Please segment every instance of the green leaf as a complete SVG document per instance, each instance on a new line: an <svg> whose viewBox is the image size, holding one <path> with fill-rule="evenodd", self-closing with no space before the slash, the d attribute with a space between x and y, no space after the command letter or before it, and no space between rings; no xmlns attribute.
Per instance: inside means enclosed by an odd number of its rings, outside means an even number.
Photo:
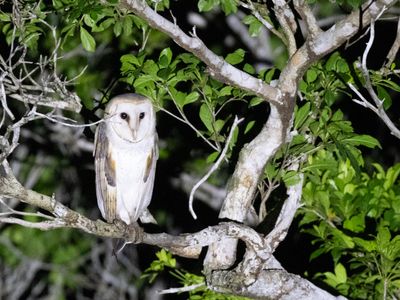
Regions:
<svg viewBox="0 0 400 300"><path fill-rule="evenodd" d="M198 3L198 8L200 12L205 12L209 11L219 4L219 0L200 0Z"/></svg>
<svg viewBox="0 0 400 300"><path fill-rule="evenodd" d="M84 28L82 27L80 27L80 37L82 45L84 49L90 52L94 52L96 47L96 43L94 39L90 33Z"/></svg>
<svg viewBox="0 0 400 300"><path fill-rule="evenodd" d="M159 56L158 65L159 63L160 68L164 68L168 67L171 62L172 58L172 52L170 48L164 48L166 49L162 50Z"/></svg>
<svg viewBox="0 0 400 300"><path fill-rule="evenodd" d="M341 231L337 229L333 229L335 230L332 230L332 233L335 238L341 244L338 246L342 247L349 248L351 249L354 248L355 244L352 238Z"/></svg>
<svg viewBox="0 0 400 300"><path fill-rule="evenodd" d="M341 264L340 263L335 266L335 273L338 284L341 284L346 283L347 279L347 275L345 267Z"/></svg>
<svg viewBox="0 0 400 300"><path fill-rule="evenodd" d="M10 22L11 20L10 14L9 14L2 12L0 14L0 21L5 22Z"/></svg>
<svg viewBox="0 0 400 300"><path fill-rule="evenodd" d="M254 97L250 100L249 107L251 107L256 106L260 104L265 102L266 101L259 97Z"/></svg>
<svg viewBox="0 0 400 300"><path fill-rule="evenodd" d="M230 15L228 14L236 13L237 11L237 5L235 0L220 0L222 9L224 11L225 15Z"/></svg>
<svg viewBox="0 0 400 300"><path fill-rule="evenodd" d="M253 66L247 63L246 63L243 68L244 71L250 74L255 74L255 70Z"/></svg>
<svg viewBox="0 0 400 300"><path fill-rule="evenodd" d="M154 85L153 81L153 77L150 75L142 75L135 80L134 85L137 88L145 86L150 84Z"/></svg>
<svg viewBox="0 0 400 300"><path fill-rule="evenodd" d="M357 233L362 232L364 231L365 227L365 221L364 216L363 214L359 214L354 216L349 219L345 220L344 224L343 222L343 227L346 229L350 230Z"/></svg>
<svg viewBox="0 0 400 300"><path fill-rule="evenodd" d="M216 160L220 153L217 151L214 152L209 155L208 156L206 160L207 163L212 163Z"/></svg>
<svg viewBox="0 0 400 300"><path fill-rule="evenodd" d="M226 86L224 87L219 91L219 95L220 97L227 96L231 95L232 93L232 89L234 88L230 86Z"/></svg>
<svg viewBox="0 0 400 300"><path fill-rule="evenodd" d="M192 92L185 97L184 105L185 105L195 102L199 97L200 96L198 92L194 91L195 92Z"/></svg>
<svg viewBox="0 0 400 300"><path fill-rule="evenodd" d="M101 32L105 30L115 23L115 19L113 18L108 18L103 21L97 26L95 26L92 28L92 32Z"/></svg>
<svg viewBox="0 0 400 300"><path fill-rule="evenodd" d="M320 161L313 163L303 168L303 171L320 170L332 170L332 171L336 170L337 166L337 162L333 160L328 160L324 161L320 160Z"/></svg>
<svg viewBox="0 0 400 300"><path fill-rule="evenodd" d="M397 92L400 92L400 86L396 83L392 81L389 79L385 79L381 81L380 80L379 85L385 86Z"/></svg>
<svg viewBox="0 0 400 300"><path fill-rule="evenodd" d="M215 133L219 133L225 124L225 121L220 119L218 120L216 120L214 124L214 131Z"/></svg>
<svg viewBox="0 0 400 300"><path fill-rule="evenodd" d="M239 63L243 61L245 53L246 52L242 49L237 49L236 51L227 55L225 59L226 61L227 62L233 65L239 64Z"/></svg>
<svg viewBox="0 0 400 300"><path fill-rule="evenodd" d="M308 117L310 113L310 109L311 105L310 102L307 102L307 103L297 110L295 117L294 126L295 129L299 129L303 124Z"/></svg>
<svg viewBox="0 0 400 300"><path fill-rule="evenodd" d="M357 245L363 248L365 251L370 252L375 251L377 247L376 248L376 243L375 241L371 241L360 239L362 238L355 237L353 239L356 244Z"/></svg>
<svg viewBox="0 0 400 300"><path fill-rule="evenodd" d="M200 108L199 116L203 123L209 131L209 132L213 132L214 131L212 125L213 120L213 116L207 104L205 103L203 103Z"/></svg>
<svg viewBox="0 0 400 300"><path fill-rule="evenodd" d="M392 104L392 100L390 95L383 87L378 85L377 88L378 96L381 101L383 101L383 106L385 110L389 109Z"/></svg>
<svg viewBox="0 0 400 300"><path fill-rule="evenodd" d="M253 120L251 121L247 124L245 129L244 134L248 133L253 127L255 123L255 121Z"/></svg>
<svg viewBox="0 0 400 300"><path fill-rule="evenodd" d="M183 92L179 91L174 88L169 88L170 92L174 101L178 106L178 107L182 108L185 104L185 100L187 96L187 94Z"/></svg>
<svg viewBox="0 0 400 300"><path fill-rule="evenodd" d="M121 56L120 60L122 64L126 63L127 64L135 65L136 66L140 66L140 63L137 57L132 54L126 54L122 56Z"/></svg>
<svg viewBox="0 0 400 300"><path fill-rule="evenodd" d="M342 139L341 142L345 144L347 143L348 144L356 146L362 145L367 147L369 148L373 148L377 147L381 148L381 146L378 140L371 136L367 135L356 135L354 136Z"/></svg>
<svg viewBox="0 0 400 300"><path fill-rule="evenodd" d="M317 71L313 69L309 69L306 73L306 80L309 84L310 83L314 81L318 78L318 74Z"/></svg>
<svg viewBox="0 0 400 300"><path fill-rule="evenodd" d="M356 9L360 7L362 5L363 1L364 0L346 0L344 1L354 9Z"/></svg>
<svg viewBox="0 0 400 300"><path fill-rule="evenodd" d="M311 261L318 257L326 252L327 251L323 248L320 248L311 253L309 260Z"/></svg>
<svg viewBox="0 0 400 300"><path fill-rule="evenodd" d="M121 35L123 28L123 22L122 20L118 20L115 24L113 28L113 31L116 37L119 37Z"/></svg>
<svg viewBox="0 0 400 300"><path fill-rule="evenodd" d="M96 22L91 18L89 14L84 14L83 18L84 22L87 26L91 27L95 26Z"/></svg>
<svg viewBox="0 0 400 300"><path fill-rule="evenodd" d="M159 68L157 64L152 60L146 60L143 66L143 72L147 74L152 75L154 77L156 77L159 70Z"/></svg>
<svg viewBox="0 0 400 300"><path fill-rule="evenodd" d="M259 20L252 15L249 15L244 18L243 19L243 23L247 25L249 25L249 33L251 37L256 37L258 36L263 25L262 24Z"/></svg>
<svg viewBox="0 0 400 300"><path fill-rule="evenodd" d="M377 244L380 245L385 246L385 244L389 243L391 238L391 235L389 229L385 226L379 226L378 230L377 239Z"/></svg>
<svg viewBox="0 0 400 300"><path fill-rule="evenodd" d="M282 176L282 178L287 188L288 187L292 186L300 182L301 179L298 173L299 172L293 171L292 170L287 172Z"/></svg>
<svg viewBox="0 0 400 300"><path fill-rule="evenodd" d="M393 187L400 173L400 165L398 164L394 166L389 168L387 171L385 178L385 182L384 182L383 186L385 190L388 190Z"/></svg>
<svg viewBox="0 0 400 300"><path fill-rule="evenodd" d="M133 19L128 15L129 16L125 16L123 20L123 30L125 35L127 36L131 35L133 27Z"/></svg>
<svg viewBox="0 0 400 300"><path fill-rule="evenodd" d="M270 83L272 80L275 74L276 70L276 68L271 68L271 69L267 71L265 75L263 76L266 83Z"/></svg>

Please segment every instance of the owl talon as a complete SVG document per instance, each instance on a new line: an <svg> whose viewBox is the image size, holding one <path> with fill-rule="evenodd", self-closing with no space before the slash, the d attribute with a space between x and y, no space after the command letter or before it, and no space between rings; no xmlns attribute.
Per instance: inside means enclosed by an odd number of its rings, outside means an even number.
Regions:
<svg viewBox="0 0 400 300"><path fill-rule="evenodd" d="M143 228L141 228L136 222L129 225L128 224L127 231L128 229L129 242L137 244L137 243L141 243L143 241L143 237L144 233Z"/></svg>
<svg viewBox="0 0 400 300"><path fill-rule="evenodd" d="M124 232L128 229L126 229L128 225L123 221L119 219L114 219L112 223L121 231L125 231Z"/></svg>

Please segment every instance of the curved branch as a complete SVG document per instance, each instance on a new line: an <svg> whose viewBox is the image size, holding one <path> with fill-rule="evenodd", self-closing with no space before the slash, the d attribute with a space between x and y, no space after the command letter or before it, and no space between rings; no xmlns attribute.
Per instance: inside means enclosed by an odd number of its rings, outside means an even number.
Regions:
<svg viewBox="0 0 400 300"><path fill-rule="evenodd" d="M186 234L175 236L164 233L156 234L145 233L140 229L132 231L126 224L111 224L98 220L94 221L89 219L76 211L70 209L52 197L41 194L29 189L25 189L11 173L9 173L0 177L0 197L12 198L37 207L49 212L55 216L52 220L37 222L30 222L14 217L9 216L0 218L0 222L18 224L23 226L45 230L60 228L62 227L79 229L87 233L102 237L121 238L134 243L144 243L168 249L176 254L187 257L196 258L200 254L201 248L219 240L224 236L237 238L243 240L250 248L255 250L264 248L263 237L254 230L244 225L226 222L215 226L211 226L196 233Z"/></svg>
<svg viewBox="0 0 400 300"><path fill-rule="evenodd" d="M225 157L229 147L234 131L238 125L242 122L243 119L238 119L236 115L235 118L226 141L225 147L223 149L219 157L209 170L193 187L190 193L189 200L189 210L192 215L194 219L197 219L197 215L195 213L193 209L193 205L194 195L197 190L212 174L214 172L217 170Z"/></svg>
<svg viewBox="0 0 400 300"><path fill-rule="evenodd" d="M280 104L280 95L277 89L265 83L260 79L258 79L235 67L226 62L223 58L217 55L209 49L206 46L194 33L191 37L184 32L174 23L168 20L159 14L146 4L146 2L141 0L125 0L125 5L129 9L142 18L152 27L170 36L179 46L192 53L201 60L208 66L210 74L226 84L232 85L247 91L253 93L274 104Z"/></svg>

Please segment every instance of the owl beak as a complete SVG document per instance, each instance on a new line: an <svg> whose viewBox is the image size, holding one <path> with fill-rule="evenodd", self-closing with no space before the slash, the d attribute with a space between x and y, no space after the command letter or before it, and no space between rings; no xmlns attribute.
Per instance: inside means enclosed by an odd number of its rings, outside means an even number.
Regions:
<svg viewBox="0 0 400 300"><path fill-rule="evenodd" d="M136 129L131 129L131 132L133 141L137 140L136 139L137 133Z"/></svg>

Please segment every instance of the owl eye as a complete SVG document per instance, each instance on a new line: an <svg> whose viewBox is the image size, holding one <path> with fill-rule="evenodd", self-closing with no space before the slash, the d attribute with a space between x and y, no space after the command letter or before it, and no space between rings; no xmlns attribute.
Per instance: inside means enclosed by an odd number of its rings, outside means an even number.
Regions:
<svg viewBox="0 0 400 300"><path fill-rule="evenodd" d="M145 117L145 113L143 112L142 111L139 115L139 119L143 119Z"/></svg>
<svg viewBox="0 0 400 300"><path fill-rule="evenodd" d="M128 118L128 117L127 113L123 112L121 113L120 114L120 118L124 120Z"/></svg>

